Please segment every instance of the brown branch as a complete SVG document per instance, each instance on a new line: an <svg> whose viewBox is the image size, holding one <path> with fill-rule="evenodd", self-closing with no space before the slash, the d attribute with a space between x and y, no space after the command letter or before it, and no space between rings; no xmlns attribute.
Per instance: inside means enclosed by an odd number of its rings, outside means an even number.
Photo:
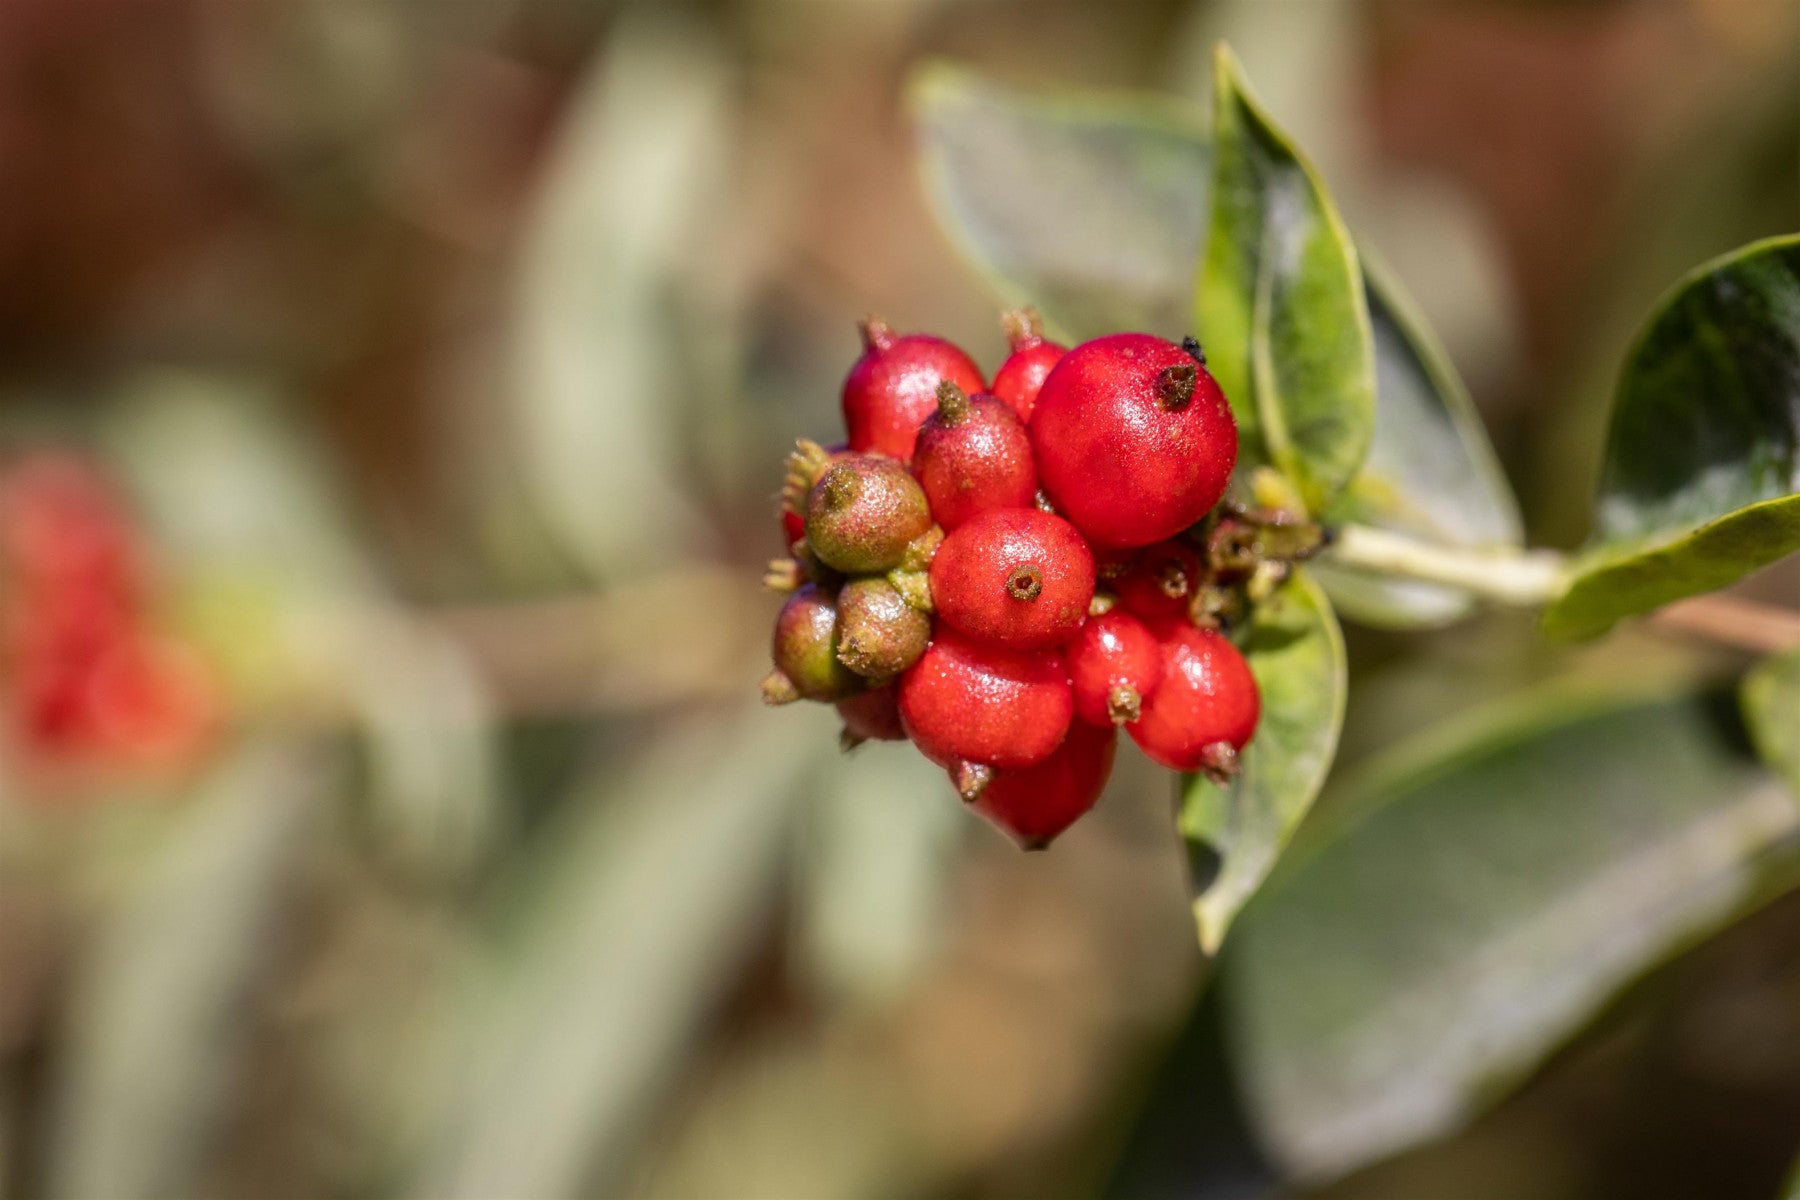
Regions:
<svg viewBox="0 0 1800 1200"><path fill-rule="evenodd" d="M1671 604L1648 617L1645 624L1654 631L1700 639L1757 654L1777 654L1800 648L1800 612L1724 594L1710 594Z"/></svg>

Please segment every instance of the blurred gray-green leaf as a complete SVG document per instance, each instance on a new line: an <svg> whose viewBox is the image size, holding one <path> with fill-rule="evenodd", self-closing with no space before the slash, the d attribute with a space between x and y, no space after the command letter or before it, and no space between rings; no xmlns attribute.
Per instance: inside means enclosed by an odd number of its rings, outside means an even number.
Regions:
<svg viewBox="0 0 1800 1200"><path fill-rule="evenodd" d="M1800 650L1764 659L1747 674L1740 685L1740 700L1746 725L1756 748L1763 761L1784 780L1800 802Z"/></svg>
<svg viewBox="0 0 1800 1200"><path fill-rule="evenodd" d="M1518 1082L1630 981L1800 877L1800 808L1752 757L1729 699L1714 694L1553 696L1535 696L1451 735L1429 734L1341 801L1334 820L1305 840L1243 916L1220 970L1236 1070L1259 1135L1285 1169L1304 1179L1329 1178L1457 1128Z"/></svg>
<svg viewBox="0 0 1800 1200"><path fill-rule="evenodd" d="M1641 333L1621 373L1606 450L1594 532L1567 593L1545 613L1546 630L1563 637L1593 637L1624 617L1641 614L1681 598L1724 587L1800 547L1800 542L1800 359L1800 237L1781 237L1753 244L1698 269L1666 296Z"/></svg>

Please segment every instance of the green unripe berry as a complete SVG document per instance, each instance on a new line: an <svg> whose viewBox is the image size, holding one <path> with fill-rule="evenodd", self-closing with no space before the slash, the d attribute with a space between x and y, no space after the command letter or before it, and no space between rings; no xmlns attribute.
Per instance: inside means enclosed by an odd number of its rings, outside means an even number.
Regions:
<svg viewBox="0 0 1800 1200"><path fill-rule="evenodd" d="M801 699L832 701L849 696L864 686L863 680L838 659L838 612L831 596L814 584L804 584L791 594L777 617L772 643L773 669L763 682L762 689L766 703L779 704Z"/></svg>
<svg viewBox="0 0 1800 1200"><path fill-rule="evenodd" d="M850 455L831 464L817 479L807 497L805 532L807 545L822 562L847 574L880 574L900 564L913 540L926 533L933 525L926 496L905 466L896 460L870 455Z"/></svg>
<svg viewBox="0 0 1800 1200"><path fill-rule="evenodd" d="M913 665L924 652L931 635L930 617L912 606L890 582L881 578L861 578L845 585L838 598L838 660L863 677L875 679L892 678Z"/></svg>

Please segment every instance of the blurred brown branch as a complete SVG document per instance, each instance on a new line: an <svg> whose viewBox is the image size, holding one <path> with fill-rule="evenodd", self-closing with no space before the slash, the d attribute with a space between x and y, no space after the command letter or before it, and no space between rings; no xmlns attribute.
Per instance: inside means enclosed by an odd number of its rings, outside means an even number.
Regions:
<svg viewBox="0 0 1800 1200"><path fill-rule="evenodd" d="M1647 620L1649 627L1659 632L1689 636L1757 654L1775 654L1800 649L1800 612L1722 594L1712 594L1677 602L1654 613Z"/></svg>

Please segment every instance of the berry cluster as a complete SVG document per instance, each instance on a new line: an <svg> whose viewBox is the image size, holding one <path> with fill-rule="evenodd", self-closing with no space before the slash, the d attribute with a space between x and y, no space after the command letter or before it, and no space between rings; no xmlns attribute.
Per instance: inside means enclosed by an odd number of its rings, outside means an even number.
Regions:
<svg viewBox="0 0 1800 1200"><path fill-rule="evenodd" d="M39 783L75 782L99 772L173 768L189 761L213 731L215 707L210 680L187 648L153 631L148 618L148 583L136 529L107 481L88 463L72 456L42 453L15 461L0 477L0 653L4 654L0 696L8 721L10 750Z"/></svg>
<svg viewBox="0 0 1800 1200"><path fill-rule="evenodd" d="M789 554L771 565L769 583L790 594L777 619L764 698L772 704L807 699L838 705L846 748L869 739L906 739L946 770L962 797L1026 848L1041 848L1094 805L1110 771L1121 726L1155 762L1227 779L1257 726L1261 703L1248 664L1220 628L1241 610L1258 563L1244 554L1246 515L1221 502L1237 458L1236 424L1197 344L1123 332L1066 349L1044 338L1030 310L1004 317L1011 353L989 384L969 356L943 338L897 334L876 319L863 324L864 351L843 385L847 442L830 450L803 439L790 457L781 512Z"/></svg>

